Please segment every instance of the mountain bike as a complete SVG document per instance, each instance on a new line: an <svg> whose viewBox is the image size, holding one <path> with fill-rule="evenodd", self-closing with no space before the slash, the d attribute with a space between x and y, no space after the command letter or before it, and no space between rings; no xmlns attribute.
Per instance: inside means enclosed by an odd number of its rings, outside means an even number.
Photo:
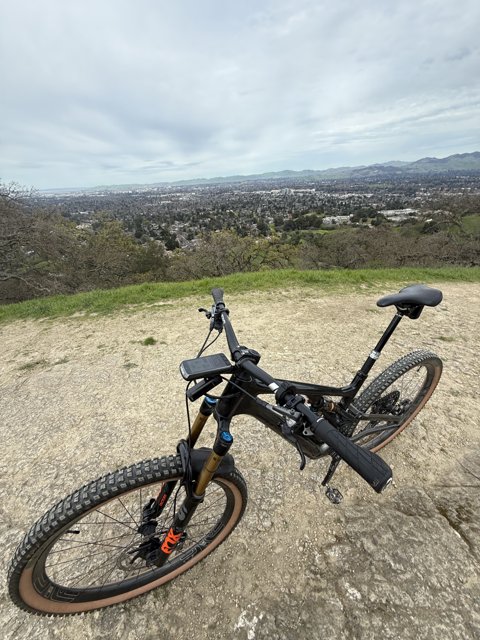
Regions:
<svg viewBox="0 0 480 640"><path fill-rule="evenodd" d="M219 546L240 522L247 503L247 486L229 451L233 442L230 422L239 414L251 415L295 447L303 470L306 459L331 458L323 483L331 503L341 502L341 492L329 484L341 460L355 470L376 492L383 492L392 482L392 470L376 453L409 425L433 393L442 373L442 361L433 353L423 350L411 352L391 365L358 394L374 364L402 318L418 319L425 306L437 306L442 299L441 291L422 285L413 285L377 301L379 307L395 306L396 313L382 336L348 386L335 387L275 378L259 367L260 353L238 343L221 289L212 289L214 302L211 310L199 309L210 321L209 333L196 357L181 363L180 372L187 382L186 395L188 433L173 455L144 461L97 478L59 502L32 526L17 549L9 570L9 592L14 603L30 612L55 615L79 613L123 602L168 582L193 566ZM213 448L195 447L210 415L218 424ZM231 358L222 353L203 355L223 331L226 336ZM195 421L190 421L189 404L202 399ZM216 396L213 390L223 384Z"/></svg>

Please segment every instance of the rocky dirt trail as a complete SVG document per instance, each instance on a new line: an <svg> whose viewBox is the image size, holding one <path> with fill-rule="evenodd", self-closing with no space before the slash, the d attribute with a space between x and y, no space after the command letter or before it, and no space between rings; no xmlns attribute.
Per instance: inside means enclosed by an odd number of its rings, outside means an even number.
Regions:
<svg viewBox="0 0 480 640"><path fill-rule="evenodd" d="M439 388L413 425L382 452L395 473L395 487L380 497L345 467L334 480L346 498L338 508L327 502L320 485L326 462L311 462L299 473L297 451L249 417L239 418L233 425L235 460L247 479L250 499L244 519L232 535L213 555L173 582L127 604L85 615L60 619L37 618L13 607L2 583L0 622L4 639L66 640L120 638L127 640L234 638L241 640L265 639L467 639L480 638L480 526L479 335L480 286L471 284L440 284L446 299L439 308L426 310L419 321L404 320L377 365L378 372L395 359L414 348L430 348L443 358L445 369ZM102 317L18 322L1 327L0 403L3 456L0 461L2 576L24 531L53 503L99 474L142 459L173 452L178 439L185 434L184 388L178 369L180 360L194 356L206 332L206 323L195 308L209 303L208 296ZM262 353L262 366L277 376L335 384L345 384L367 355L392 314L375 306L376 297L396 290L395 286L332 294L313 289L225 297L240 339ZM150 335L158 341L152 346L141 344ZM204 445L214 429L206 427Z"/></svg>

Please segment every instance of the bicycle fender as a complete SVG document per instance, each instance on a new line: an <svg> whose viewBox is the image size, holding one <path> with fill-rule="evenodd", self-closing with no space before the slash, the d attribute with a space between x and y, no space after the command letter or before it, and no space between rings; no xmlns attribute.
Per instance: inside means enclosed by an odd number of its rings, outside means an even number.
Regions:
<svg viewBox="0 0 480 640"><path fill-rule="evenodd" d="M212 451L212 448L202 447L190 450L190 456L193 478L197 479L209 456ZM234 459L232 455L227 453L223 458L216 472L214 477L217 475L225 475L233 472L235 465ZM182 440L177 449L181 457L183 469L186 469L186 460L188 455L187 442Z"/></svg>

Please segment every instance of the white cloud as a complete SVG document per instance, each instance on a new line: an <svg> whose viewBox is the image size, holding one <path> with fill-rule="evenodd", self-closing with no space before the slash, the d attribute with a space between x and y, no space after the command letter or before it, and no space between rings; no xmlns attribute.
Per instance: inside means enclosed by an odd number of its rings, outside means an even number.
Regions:
<svg viewBox="0 0 480 640"><path fill-rule="evenodd" d="M2 88L0 178L43 187L151 181L290 168L314 168L471 151L479 148L480 58L477 29L480 16L480 4L474 0L461 0L455 3L430 0L406 0L401 3L388 3L378 0L326 2L301 0L230 3L215 1L169 3L155 0L66 3L61 0L19 0L0 7L0 84Z"/></svg>

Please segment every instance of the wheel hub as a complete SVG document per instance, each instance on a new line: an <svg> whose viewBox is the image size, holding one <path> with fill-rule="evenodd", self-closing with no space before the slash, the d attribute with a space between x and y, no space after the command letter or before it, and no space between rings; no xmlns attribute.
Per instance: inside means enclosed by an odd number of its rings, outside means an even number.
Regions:
<svg viewBox="0 0 480 640"><path fill-rule="evenodd" d="M404 412L404 408L405 403L409 404L409 400L405 400L398 404L400 397L400 391L395 390L380 398L377 402L372 405L372 413L390 413L394 415L399 415Z"/></svg>

